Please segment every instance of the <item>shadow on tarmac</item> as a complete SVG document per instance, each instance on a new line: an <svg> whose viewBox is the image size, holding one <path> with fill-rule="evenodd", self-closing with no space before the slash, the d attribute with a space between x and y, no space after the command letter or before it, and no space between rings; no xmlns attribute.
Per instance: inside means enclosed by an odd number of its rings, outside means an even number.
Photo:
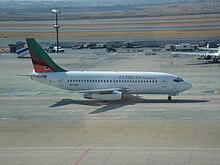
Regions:
<svg viewBox="0 0 220 165"><path fill-rule="evenodd" d="M162 104L170 104L174 103L176 104L180 104L187 103L185 104L192 103L200 103L209 102L209 100L196 100L192 99L188 100L165 100L161 99L157 100L148 99L144 99L138 96L128 96L130 97L126 97L121 100L115 101L102 102L97 100L81 100L63 99L61 100L52 105L48 106L51 108L61 107L62 106L74 104L92 106L97 107L98 109L89 113L90 114L97 114L105 112L112 110L130 105L134 105L139 103L143 103Z"/></svg>

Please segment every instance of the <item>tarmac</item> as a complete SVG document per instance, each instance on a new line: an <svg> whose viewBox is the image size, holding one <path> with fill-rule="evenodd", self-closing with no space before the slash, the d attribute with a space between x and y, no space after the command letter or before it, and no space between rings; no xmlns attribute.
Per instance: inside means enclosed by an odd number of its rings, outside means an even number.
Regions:
<svg viewBox="0 0 220 165"><path fill-rule="evenodd" d="M27 77L18 76L18 74L26 74L32 72L32 66L30 58L17 59L15 54L0 53L0 127L0 165L25 165L34 164L49 165L97 165L101 164L114 165L173 165L217 165L220 161L220 80L219 72L220 63L213 63L206 61L197 61L196 57L190 56L173 57L169 52L157 51L155 55L144 55L152 49L145 49L140 52L135 51L119 50L115 53L106 53L104 49L86 50L78 50L66 49L64 54L51 54L51 58L64 68L69 70L130 71L153 71L166 72L178 75L193 85L191 89L168 101L166 95L147 95L131 96L119 101L103 102L84 99L82 95L48 86L31 80Z"/></svg>

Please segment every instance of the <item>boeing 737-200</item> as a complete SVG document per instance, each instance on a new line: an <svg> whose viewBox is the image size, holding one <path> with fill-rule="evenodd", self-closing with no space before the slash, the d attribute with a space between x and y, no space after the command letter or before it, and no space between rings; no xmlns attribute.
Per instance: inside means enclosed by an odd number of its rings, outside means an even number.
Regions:
<svg viewBox="0 0 220 165"><path fill-rule="evenodd" d="M181 78L175 75L165 73L155 72L120 72L114 71L110 72L100 71L68 71L58 66L48 55L33 38L26 38L27 43L31 57L34 69L33 73L23 76L28 76L33 80L60 88L76 92L83 93L85 98L90 99L95 99L104 101L111 100L121 100L124 94L167 94L170 101L172 96L174 96L186 90L190 89L192 85Z"/></svg>

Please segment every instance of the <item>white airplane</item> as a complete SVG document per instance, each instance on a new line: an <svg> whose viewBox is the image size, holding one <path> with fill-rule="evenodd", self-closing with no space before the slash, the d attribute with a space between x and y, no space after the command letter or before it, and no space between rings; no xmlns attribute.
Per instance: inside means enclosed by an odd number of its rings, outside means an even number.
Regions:
<svg viewBox="0 0 220 165"><path fill-rule="evenodd" d="M208 46L206 47L199 47L198 49L202 51L210 51L208 52L213 51L218 51L219 49L219 47L215 48L209 48Z"/></svg>
<svg viewBox="0 0 220 165"><path fill-rule="evenodd" d="M84 93L84 98L91 99L95 99L103 101L112 100L121 100L124 94L168 94L168 100L171 100L171 96L175 96L184 91L189 89L193 86L181 78L175 75L165 73L155 72L121 72L81 71L68 71L58 66L39 45L33 38L28 38L26 39L31 57L34 69L33 73L27 74L22 76L27 76L36 81L53 86L64 89L76 92Z"/></svg>
<svg viewBox="0 0 220 165"><path fill-rule="evenodd" d="M198 60L199 59L204 58L206 60L210 60L212 59L214 63L218 62L218 61L220 57L220 48L216 49L216 48L213 48L218 51L216 52L209 52L211 51L207 52L171 52L171 54L178 55L192 55L199 56Z"/></svg>

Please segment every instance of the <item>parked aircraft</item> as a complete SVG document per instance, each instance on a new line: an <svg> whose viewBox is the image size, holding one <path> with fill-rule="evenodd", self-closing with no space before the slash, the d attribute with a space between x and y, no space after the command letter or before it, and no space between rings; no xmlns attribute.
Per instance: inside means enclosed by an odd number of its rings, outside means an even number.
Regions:
<svg viewBox="0 0 220 165"><path fill-rule="evenodd" d="M211 51L207 52L171 52L171 54L178 55L192 55L199 56L198 60L199 59L203 59L202 58L206 60L210 60L212 59L215 64L216 61L217 63L220 57L220 48L216 49L217 48L207 48L209 49L213 49L218 51L216 52Z"/></svg>
<svg viewBox="0 0 220 165"><path fill-rule="evenodd" d="M198 49L202 51L210 52L213 51L218 51L219 49L219 47L215 48L203 47L199 47Z"/></svg>
<svg viewBox="0 0 220 165"><path fill-rule="evenodd" d="M22 76L28 76L33 80L60 88L80 93L84 93L84 98L91 99L95 99L104 101L111 100L121 100L124 94L164 94L168 95L168 100L171 100L171 96L175 96L184 91L189 89L193 86L181 78L175 75L170 74L166 73L154 72L125 72L101 71L68 71L58 66L39 45L33 38L28 38L26 39L31 57L34 69L33 73L27 74Z"/></svg>

